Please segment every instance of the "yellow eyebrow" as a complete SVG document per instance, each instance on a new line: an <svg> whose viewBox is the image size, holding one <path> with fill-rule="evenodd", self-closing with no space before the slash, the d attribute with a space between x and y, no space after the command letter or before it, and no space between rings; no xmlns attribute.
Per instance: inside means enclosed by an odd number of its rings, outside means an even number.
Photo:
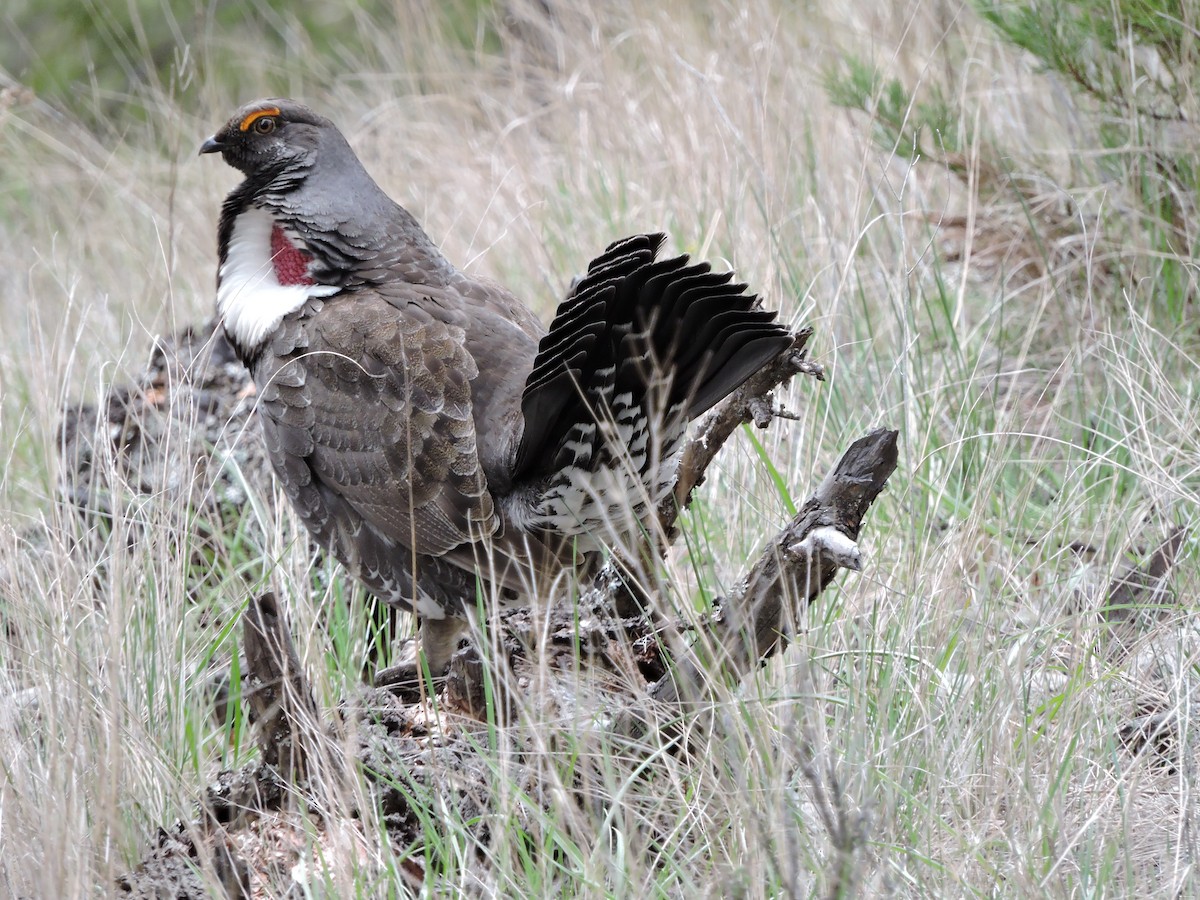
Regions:
<svg viewBox="0 0 1200 900"><path fill-rule="evenodd" d="M247 115L241 122L239 126L240 131L245 132L251 127L256 120L265 116L280 116L280 111L278 108L272 107L253 112Z"/></svg>

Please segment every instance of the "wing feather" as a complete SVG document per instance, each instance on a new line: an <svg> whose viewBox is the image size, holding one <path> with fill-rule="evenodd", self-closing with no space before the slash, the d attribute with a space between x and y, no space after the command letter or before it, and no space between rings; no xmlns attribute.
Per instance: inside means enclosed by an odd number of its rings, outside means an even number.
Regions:
<svg viewBox="0 0 1200 900"><path fill-rule="evenodd" d="M472 413L470 381L478 372L464 345L462 330L411 308L411 315L399 314L394 304L364 293L327 301L305 319L284 326L276 345L295 348L295 353L265 355L260 406L271 455L294 502L319 520L331 506L360 517L385 538L420 555L436 556L495 532L497 522L486 480L480 465ZM303 495L329 492L341 501L331 505ZM318 535L328 530L328 523L313 520L309 524Z"/></svg>

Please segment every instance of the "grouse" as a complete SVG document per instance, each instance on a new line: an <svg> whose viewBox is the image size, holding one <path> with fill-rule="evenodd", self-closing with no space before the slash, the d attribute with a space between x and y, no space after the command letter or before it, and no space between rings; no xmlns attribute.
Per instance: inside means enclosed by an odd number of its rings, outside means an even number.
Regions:
<svg viewBox="0 0 1200 900"><path fill-rule="evenodd" d="M573 285L546 329L528 307L500 286L456 269L411 215L377 186L334 123L295 101L269 98L246 105L200 147L201 154L218 153L245 178L224 200L218 230L217 308L228 339L253 376L266 451L290 501L312 535L380 599L420 616L420 648L431 673L443 671L478 596L534 596L558 576L623 536L635 538L672 487L678 454L689 421L709 409L792 343L790 333L739 283L683 256L658 259L665 235L640 234L611 244Z"/></svg>

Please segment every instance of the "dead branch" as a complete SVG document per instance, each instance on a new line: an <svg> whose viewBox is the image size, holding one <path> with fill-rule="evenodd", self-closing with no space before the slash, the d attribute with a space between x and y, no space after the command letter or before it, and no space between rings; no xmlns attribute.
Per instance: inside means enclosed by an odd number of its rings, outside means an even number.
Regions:
<svg viewBox="0 0 1200 900"><path fill-rule="evenodd" d="M1178 555L1188 536L1188 529L1180 525L1160 544L1143 566L1126 564L1109 585L1100 608L1101 615L1108 627L1109 642L1107 652L1110 659L1119 662L1128 656L1137 640L1148 628L1150 622L1159 620L1170 608L1164 602L1169 576L1175 565Z"/></svg>
<svg viewBox="0 0 1200 900"><path fill-rule="evenodd" d="M288 623L273 593L269 592L251 600L243 621L243 640L248 672L245 691L249 704L257 741L265 763L275 767L287 781L295 783L307 777L316 752L327 744L322 733L318 708L292 640Z"/></svg>
<svg viewBox="0 0 1200 900"><path fill-rule="evenodd" d="M704 655L714 660L711 664L703 663L689 647L675 661L674 671L650 687L649 697L664 704L700 700L714 673L739 681L761 662L787 645L789 624L797 610L811 603L830 583L840 568L860 569L861 562L856 542L866 512L884 487L897 463L897 431L878 429L853 443L792 521L761 556L740 587L726 601L693 648L708 648Z"/></svg>
<svg viewBox="0 0 1200 900"><path fill-rule="evenodd" d="M823 368L806 360L805 347L813 332L811 326L794 331L792 345L749 379L705 418L683 450L674 491L659 507L659 522L666 545L670 545L677 535L675 525L680 511L689 507L695 489L702 483L707 469L733 432L743 424L752 421L760 428L766 428L775 415L772 393L776 388L797 374L804 373L823 381Z"/></svg>

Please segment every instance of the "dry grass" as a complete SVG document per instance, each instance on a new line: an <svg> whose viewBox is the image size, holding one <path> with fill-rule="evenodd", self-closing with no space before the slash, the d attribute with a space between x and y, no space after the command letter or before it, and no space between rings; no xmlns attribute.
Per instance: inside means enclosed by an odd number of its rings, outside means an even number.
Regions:
<svg viewBox="0 0 1200 900"><path fill-rule="evenodd" d="M814 353L832 372L828 385L803 384L788 402L802 417L728 449L690 525L694 559L679 560L679 580L726 585L849 440L876 423L901 429L901 466L863 533L868 566L806 616L804 637L742 692L724 692L703 767L666 759L650 778L603 762L595 817L564 808L530 826L563 861L523 861L521 842L501 828L483 867L448 868L446 891L604 894L1015 896L1196 894L1192 702L1196 684L1195 543L1185 544L1169 613L1153 620L1129 658L1113 659L1092 606L1126 547L1150 549L1176 524L1193 523L1200 498L1200 365L1194 331L1159 314L1155 284L1112 275L1100 210L1134 188L1124 183L1075 183L1094 136L1074 101L952 0L832 3L824 12L761 0L715 7L551 4L510 3L504 55L457 49L420 8L406 11L404 33L378 30L366 38L393 67L364 70L317 58L293 90L341 124L377 179L421 220L454 260L509 283L546 315L572 275L614 236L662 227L681 249L728 261L790 320L815 326ZM208 83L194 105L157 98L148 123L121 123L101 137L16 91L0 103L0 322L0 510L0 768L0 894L71 897L103 893L141 855L157 824L191 816L197 793L219 767L244 762L248 751L209 724L202 687L208 658L231 655L226 633L245 597L229 589L186 601L191 515L163 494L130 495L111 529L76 544L82 525L58 500L56 427L65 403L126 381L143 365L152 338L210 314L218 205L236 174L194 154L197 143L255 90L268 64L247 49L245 69ZM982 134L1005 151L1023 200L875 147L869 122L828 102L822 75L849 51L960 105L959 144ZM357 647L334 653L322 623L341 584L318 592L292 517L255 508L249 544L234 555L289 602L311 672L327 702L354 678ZM327 856L326 894L399 892L396 860L361 837ZM1174 761L1131 755L1117 734L1143 709L1172 714L1178 729ZM570 783L562 747L603 756L579 721L540 721L546 770ZM505 759L496 762L508 823L547 815L503 779ZM1076 202L1069 216L1051 201L1068 195ZM645 844L649 823L665 840Z"/></svg>

